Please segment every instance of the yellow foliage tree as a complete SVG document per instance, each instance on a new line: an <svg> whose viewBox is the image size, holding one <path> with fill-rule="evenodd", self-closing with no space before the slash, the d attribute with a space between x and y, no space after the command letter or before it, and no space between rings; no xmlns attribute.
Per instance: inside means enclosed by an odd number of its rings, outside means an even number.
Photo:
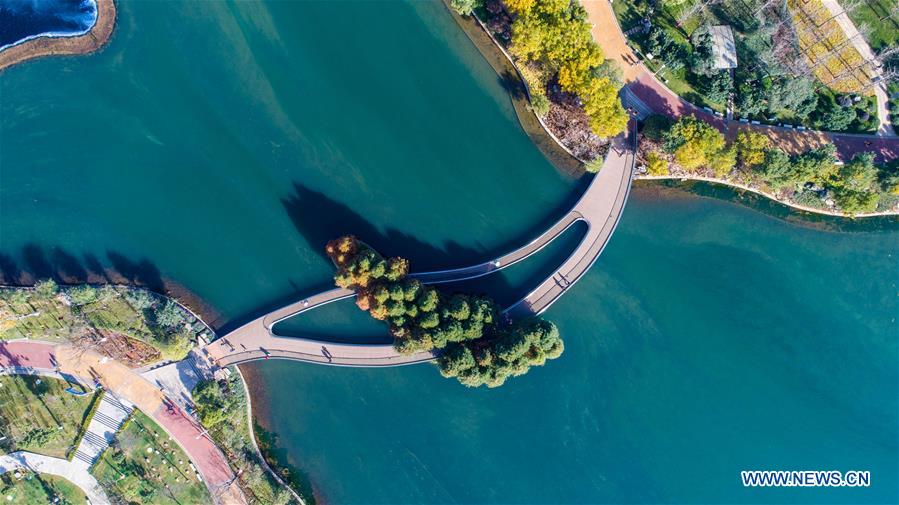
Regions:
<svg viewBox="0 0 899 505"><path fill-rule="evenodd" d="M604 62L603 52L592 37L590 24L585 23L583 10L579 5L568 0L512 0L505 3L517 16L512 27L511 53L523 64L534 62L542 67L547 76L556 74L562 90L578 95L590 120L591 130L602 138L616 135L626 128L628 118L618 98L616 86L607 77L597 78L592 71Z"/></svg>
<svg viewBox="0 0 899 505"><path fill-rule="evenodd" d="M732 171L736 163L736 150L732 147L726 147L710 155L708 164L708 168L712 169L717 178L724 177Z"/></svg>
<svg viewBox="0 0 899 505"><path fill-rule="evenodd" d="M534 6L536 0L505 0L504 3L509 10L515 14L519 14L527 12L531 10Z"/></svg>
<svg viewBox="0 0 899 505"><path fill-rule="evenodd" d="M736 152L727 148L724 136L709 124L690 116L681 119L668 131L666 143L677 145L674 150L675 161L686 170L693 171L705 166L713 169L717 175L724 175L734 167Z"/></svg>
<svg viewBox="0 0 899 505"><path fill-rule="evenodd" d="M737 135L735 144L737 152L741 165L747 168L752 168L761 164L765 158L765 151L770 147L771 143L769 138L761 133L746 131L742 131Z"/></svg>
<svg viewBox="0 0 899 505"><path fill-rule="evenodd" d="M646 158L647 166L647 173L652 176L664 176L668 175L668 162L656 152L653 151L647 154Z"/></svg>
<svg viewBox="0 0 899 505"><path fill-rule="evenodd" d="M608 78L594 78L587 87L587 92L582 97L585 111L590 120L591 130L598 136L607 138L617 135L625 130L629 118L620 101L615 87Z"/></svg>
<svg viewBox="0 0 899 505"><path fill-rule="evenodd" d="M569 92L582 96L590 92L590 84L595 78L591 70L603 63L603 55L600 49L594 45L584 47L580 52L578 56L564 61L559 69L558 76L558 81L562 88Z"/></svg>

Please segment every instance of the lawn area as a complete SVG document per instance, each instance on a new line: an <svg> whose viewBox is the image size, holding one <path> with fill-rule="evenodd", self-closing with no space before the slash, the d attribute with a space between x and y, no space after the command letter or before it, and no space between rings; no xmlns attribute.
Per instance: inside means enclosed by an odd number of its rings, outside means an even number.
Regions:
<svg viewBox="0 0 899 505"><path fill-rule="evenodd" d="M678 23L678 18L684 10L689 9L691 1L678 5L664 5L658 3L655 11L650 15L650 7L647 2L640 0L617 0L612 4L613 10L624 32L640 25L642 19L651 15L654 23L665 30L673 41L685 48L685 56L689 57L691 48L690 35L699 27L700 21L697 16L693 16L682 25ZM726 104L716 102L703 95L688 79L686 69L682 68L674 70L664 67L656 54L653 61L646 58L645 34L637 32L627 38L638 47L645 64L672 91L695 105L708 107L720 112L724 112Z"/></svg>
<svg viewBox="0 0 899 505"><path fill-rule="evenodd" d="M5 440L0 441L0 451L6 453L23 450L56 457L65 458L70 449L77 446L82 426L88 422L88 412L96 394L76 396L65 391L71 385L64 381L50 378L18 375L20 376L0 376L0 436L6 436Z"/></svg>
<svg viewBox="0 0 899 505"><path fill-rule="evenodd" d="M890 15L891 10L895 8L899 0L866 0L850 13L850 17L857 27L866 25L872 30L866 38L874 51L878 51L886 47L899 45L899 14Z"/></svg>
<svg viewBox="0 0 899 505"><path fill-rule="evenodd" d="M59 505L81 505L87 502L86 497L78 487L63 478L51 475L32 473L27 473L16 479L12 472L0 475L0 493L3 503L18 505L54 504Z"/></svg>
<svg viewBox="0 0 899 505"><path fill-rule="evenodd" d="M0 288L0 340L27 338L54 341L70 341L88 339L101 352L136 366L162 358L176 360L184 357L193 343L196 333L210 332L186 310L173 301L144 289L115 286L93 286L87 285L59 287L51 281L45 281L34 288Z"/></svg>
<svg viewBox="0 0 899 505"><path fill-rule="evenodd" d="M136 409L118 434L114 442L101 456L95 465L91 468L91 472L108 494L119 496L129 503L148 504L191 504L212 503L204 484L200 481L189 460L182 450L155 422Z"/></svg>

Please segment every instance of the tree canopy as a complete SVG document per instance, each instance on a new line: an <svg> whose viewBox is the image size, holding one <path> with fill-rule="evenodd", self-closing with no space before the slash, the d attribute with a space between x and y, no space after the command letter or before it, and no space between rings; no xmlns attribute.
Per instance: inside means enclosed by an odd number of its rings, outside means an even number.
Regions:
<svg viewBox="0 0 899 505"><path fill-rule="evenodd" d="M555 325L542 319L533 319L515 327L488 341L466 341L451 345L438 360L438 366L442 375L446 377L455 377L463 384L470 387L485 385L489 387L499 387L510 377L523 375L533 366L541 366L548 360L558 358L564 352L564 345Z"/></svg>
<svg viewBox="0 0 899 505"><path fill-rule="evenodd" d="M769 138L761 133L748 131L741 131L736 138L735 145L740 163L742 167L751 168L757 166L763 162L765 158L765 151L769 148L771 143Z"/></svg>
<svg viewBox="0 0 899 505"><path fill-rule="evenodd" d="M628 117L617 96L618 83L614 81L615 71L605 61L602 51L593 39L590 25L585 21L586 13L579 3L566 0L514 0L506 2L507 8L517 16L512 25L511 53L525 66L531 63L539 65L546 75L555 75L562 89L581 98L592 129L599 137L607 137L616 135L625 130Z"/></svg>
<svg viewBox="0 0 899 505"><path fill-rule="evenodd" d="M504 349L521 339L528 339L539 328L555 328L551 323L538 319L527 321L527 331L521 322L500 328L499 306L487 296L457 293L447 294L408 276L409 263L403 258L385 259L373 249L351 236L344 236L328 243L325 250L337 267L334 279L338 286L355 290L357 306L379 320L387 322L397 350L402 353L448 349L447 353L462 352L455 349L463 343L471 349ZM557 355L554 347L546 349L544 359L535 359L536 354L530 353L525 357L516 357L506 353L506 365L514 368L514 373L507 373L505 368L494 373L494 378L481 383L499 385L510 375L519 375L529 367L561 354L561 341L556 330L553 337L559 341ZM480 385L464 381L465 385ZM458 375L461 381L467 375Z"/></svg>
<svg viewBox="0 0 899 505"><path fill-rule="evenodd" d="M707 167L711 169L719 176L726 175L733 167L735 163L735 151L727 145L725 138L717 129L693 116L683 116L666 132L664 144L666 150L674 154L676 162L687 171L695 171L702 167Z"/></svg>

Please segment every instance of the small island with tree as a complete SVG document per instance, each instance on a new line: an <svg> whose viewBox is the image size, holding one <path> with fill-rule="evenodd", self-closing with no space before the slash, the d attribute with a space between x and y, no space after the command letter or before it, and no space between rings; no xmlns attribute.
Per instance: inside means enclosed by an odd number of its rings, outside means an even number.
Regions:
<svg viewBox="0 0 899 505"><path fill-rule="evenodd" d="M329 242L325 250L337 268L334 279L337 286L354 290L358 307L377 319L387 322L397 350L402 353L433 351L438 355L437 364L442 376L456 378L464 385L474 387L485 385L492 387L500 386L510 377L523 375L533 366L541 366L548 360L558 358L565 348L555 324L538 317L515 322L504 317L495 301L483 295L455 294L446 293L409 276L409 261L402 258L385 258L372 248L352 236L344 236Z"/></svg>

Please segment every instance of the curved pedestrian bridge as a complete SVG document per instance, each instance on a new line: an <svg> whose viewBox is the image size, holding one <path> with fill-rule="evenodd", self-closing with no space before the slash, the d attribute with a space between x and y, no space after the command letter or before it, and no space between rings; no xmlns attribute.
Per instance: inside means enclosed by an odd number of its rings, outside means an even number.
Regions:
<svg viewBox="0 0 899 505"><path fill-rule="evenodd" d="M636 147L636 132L614 138L601 169L576 204L556 223L529 243L507 254L480 264L461 268L412 274L416 278L427 284L455 282L480 277L507 268L535 254L550 243L576 222L587 222L588 230L576 249L555 271L526 296L503 311L511 317L522 317L543 313L589 270L604 248L616 227L628 197L633 175ZM250 322L204 347L203 353L221 367L262 359L288 359L341 366L379 367L412 364L435 359L432 351L405 355L398 353L391 344L349 344L274 335L273 328L278 322L333 302L354 296L353 290L336 288L283 307Z"/></svg>

